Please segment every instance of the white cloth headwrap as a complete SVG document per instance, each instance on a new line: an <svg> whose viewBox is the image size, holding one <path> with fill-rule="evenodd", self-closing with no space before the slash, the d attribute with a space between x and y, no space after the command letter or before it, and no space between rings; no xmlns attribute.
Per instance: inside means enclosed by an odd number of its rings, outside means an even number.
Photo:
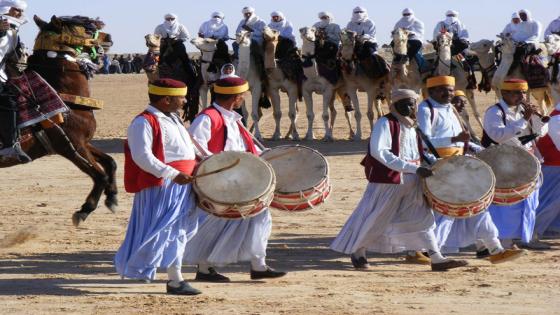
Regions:
<svg viewBox="0 0 560 315"><path fill-rule="evenodd" d="M3 0L1 1L0 2L0 8L1 6L3 10L5 8L3 7L8 7L8 10L8 11L2 13L7 13L9 10L9 8L13 7L21 10L24 11L26 10L28 5L27 5L26 1L22 0Z"/></svg>
<svg viewBox="0 0 560 315"><path fill-rule="evenodd" d="M280 17L280 21L283 21L285 17L283 13L279 11L274 11L270 13L271 17L277 16Z"/></svg>
<svg viewBox="0 0 560 315"><path fill-rule="evenodd" d="M166 19L163 24L165 30L167 34L171 35L169 36L174 36L178 34L180 25L178 21L178 17L177 15L172 13L169 13L164 16L165 20ZM167 20L167 18L174 18L174 20L170 21Z"/></svg>
<svg viewBox="0 0 560 315"><path fill-rule="evenodd" d="M420 96L412 90L408 89L396 89L392 91L391 96L391 100L394 104L395 103L403 99L411 98L416 99Z"/></svg>
<svg viewBox="0 0 560 315"><path fill-rule="evenodd" d="M240 77L236 75L235 65L234 67L234 65L230 63L226 63L221 67L220 74L220 79L232 77ZM224 71L226 67L230 67L234 69L233 70L230 74L225 74Z"/></svg>
<svg viewBox="0 0 560 315"><path fill-rule="evenodd" d="M245 7L242 9L242 13L245 14L250 13L254 13L255 11L255 9L251 7Z"/></svg>
<svg viewBox="0 0 560 315"><path fill-rule="evenodd" d="M518 12L514 12L511 17L512 19L517 18L515 19L520 19L519 13Z"/></svg>
<svg viewBox="0 0 560 315"><path fill-rule="evenodd" d="M522 9L518 12L521 14L521 13L525 13L527 16L527 21L531 21L532 19L532 15L530 11L526 9Z"/></svg>
<svg viewBox="0 0 560 315"><path fill-rule="evenodd" d="M368 14L366 9L360 6L357 6L357 7L353 9L352 20L352 22L356 23L360 23L365 22L368 18ZM362 12L363 13L358 13L358 12Z"/></svg>
<svg viewBox="0 0 560 315"><path fill-rule="evenodd" d="M224 19L225 17L224 13L217 11L218 12L213 12L211 16L211 18L218 17L221 19Z"/></svg>
<svg viewBox="0 0 560 315"><path fill-rule="evenodd" d="M446 12L446 18L443 22L449 26L450 26L453 24L458 22L458 12L454 10L449 10ZM452 16L447 16L448 15L454 15Z"/></svg>
<svg viewBox="0 0 560 315"><path fill-rule="evenodd" d="M449 10L447 11L446 12L446 16L449 15L453 15L457 17L459 15L458 11L453 10Z"/></svg>
<svg viewBox="0 0 560 315"><path fill-rule="evenodd" d="M330 12L324 11L318 13L318 16L320 20L318 23L319 25L319 27L324 28L334 21L334 17L333 16ZM325 21L321 18L326 17Z"/></svg>
<svg viewBox="0 0 560 315"><path fill-rule="evenodd" d="M414 11L413 10L409 8L405 8L402 12L403 16L405 14L409 14L413 15L414 13Z"/></svg>

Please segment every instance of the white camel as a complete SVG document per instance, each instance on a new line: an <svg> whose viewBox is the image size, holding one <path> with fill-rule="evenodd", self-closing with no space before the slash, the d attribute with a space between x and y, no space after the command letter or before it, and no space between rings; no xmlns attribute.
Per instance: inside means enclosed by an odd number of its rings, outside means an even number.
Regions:
<svg viewBox="0 0 560 315"><path fill-rule="evenodd" d="M251 33L247 31L243 30L236 34L236 41L239 46L237 63L236 66L236 74L247 81L248 81L251 95L251 116L254 126L257 126L261 117L259 109L259 102L262 92L262 84L260 74L254 59L251 56ZM247 118L247 111L245 102L242 106L243 115ZM260 133L256 136L260 138Z"/></svg>
<svg viewBox="0 0 560 315"><path fill-rule="evenodd" d="M362 114L359 106L358 91L367 92L367 116L369 120L372 131L374 118L373 105L375 104L378 117L384 116L381 98L383 95L390 104L390 92L391 90L389 74L379 78L373 79L363 74L356 71L358 66L354 51L357 39L356 33L349 30L343 30L341 33L341 43L340 54L342 66L342 73L347 93L351 100L355 110L356 130L354 139L359 141L362 137L361 128L361 120Z"/></svg>
<svg viewBox="0 0 560 315"><path fill-rule="evenodd" d="M451 52L451 47L453 34L448 32L442 32L437 38L438 57L435 75L442 75L453 76L455 79L455 89L464 91L477 121L481 128L482 126L482 121L474 95L474 89L467 89L469 73L465 71L460 63L452 59ZM469 122L469 129L473 129Z"/></svg>
<svg viewBox="0 0 560 315"><path fill-rule="evenodd" d="M144 67L145 72L149 82L153 82L159 78L158 61L157 59L160 53L160 44L161 36L154 34L146 34L145 37L146 46L148 47L148 53L149 58L152 58L151 63L148 67Z"/></svg>
<svg viewBox="0 0 560 315"><path fill-rule="evenodd" d="M210 89L211 84L219 78L219 72L209 72L208 69L213 60L214 54L217 49L217 39L205 38L198 37L191 40L191 43L201 51L200 61L201 63L201 72L202 82L199 89L199 93L201 101L200 102L202 109L206 108L208 105L208 93Z"/></svg>
<svg viewBox="0 0 560 315"><path fill-rule="evenodd" d="M271 140L279 140L281 136L280 129L280 123L282 115L280 97L280 91L286 92L288 96L288 106L289 110L288 115L290 119L290 129L293 140L299 140L300 138L296 127L297 111L298 89L297 84L285 77L282 71L278 66L276 61L275 54L279 36L279 32L266 26L263 32L265 52L264 53L264 61L267 78L267 93L271 101L273 109L273 116L275 120L275 130ZM258 140L262 138L258 125L258 121L254 122L254 133Z"/></svg>
<svg viewBox="0 0 560 315"><path fill-rule="evenodd" d="M315 57L316 47L316 29L312 27L304 27L299 30L303 42L301 51L304 62L303 70L305 77L302 88L302 92L306 107L306 111L308 122L308 127L305 140L310 140L314 139L313 126L314 120L313 99L312 95L315 93L322 95L323 107L322 117L324 124L325 132L324 141L333 141L333 127L337 112L334 105L334 101L337 94L343 102L346 99L345 94L346 90L342 80L340 80L334 85L328 80L319 74L318 67ZM354 136L351 130L350 118L348 113L345 109L345 115L350 131L350 139ZM329 109L330 111L330 121L329 118Z"/></svg>
<svg viewBox="0 0 560 315"><path fill-rule="evenodd" d="M525 77L520 66L516 67L509 75L510 68L514 60L514 55L516 48L516 44L512 39L510 34L501 34L497 36L501 39L501 61L492 79L492 87L496 92L497 96L501 98L501 94L499 88L503 81L512 78L525 79ZM534 97L542 113L548 113L548 107L552 102L552 97L550 87L546 87L530 89L528 94Z"/></svg>
<svg viewBox="0 0 560 315"><path fill-rule="evenodd" d="M400 62L396 62L395 58L393 58L393 62L391 66L391 84L394 89L402 88L415 90L419 94L424 86L423 82L428 73L424 75L421 74L417 62L408 59L405 63ZM407 46L409 32L405 29L399 28L392 32L393 48L393 55L401 55L406 56L408 51Z"/></svg>
<svg viewBox="0 0 560 315"><path fill-rule="evenodd" d="M560 72L558 68L556 74L553 67L560 67L560 36L555 34L554 34L547 37L545 44L548 54L551 58L552 63L551 72L551 90L554 101L554 105L560 103ZM556 76L555 78L552 76Z"/></svg>

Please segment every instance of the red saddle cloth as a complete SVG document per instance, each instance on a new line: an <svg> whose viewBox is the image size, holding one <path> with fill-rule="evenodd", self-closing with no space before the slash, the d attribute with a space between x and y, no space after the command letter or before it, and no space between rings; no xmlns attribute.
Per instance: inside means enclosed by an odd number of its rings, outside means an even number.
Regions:
<svg viewBox="0 0 560 315"><path fill-rule="evenodd" d="M18 128L22 128L33 125L58 114L68 111L69 109L59 96L57 92L36 72L28 70L24 72L21 76L10 78L9 81L11 88L17 96L16 100L18 107Z"/></svg>

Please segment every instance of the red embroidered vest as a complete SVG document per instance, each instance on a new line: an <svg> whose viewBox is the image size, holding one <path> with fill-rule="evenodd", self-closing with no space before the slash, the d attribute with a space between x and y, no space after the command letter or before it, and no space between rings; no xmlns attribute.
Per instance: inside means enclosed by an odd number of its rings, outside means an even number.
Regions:
<svg viewBox="0 0 560 315"><path fill-rule="evenodd" d="M163 179L156 177L140 168L134 161L128 144L128 140L125 140L124 145L125 160L124 175L124 182L125 190L130 193L135 193L149 187L160 186L163 184ZM142 116L147 120L152 128L153 135L152 152L156 158L164 163L164 152L162 135L158 119L155 115L147 111L145 111L138 116ZM191 176L197 161L191 160L183 160L181 161L174 161L166 164L180 171Z"/></svg>
<svg viewBox="0 0 560 315"><path fill-rule="evenodd" d="M365 174L368 181L373 183L396 184L401 184L401 173L398 171L392 170L370 155L370 148L368 144L368 151L361 163L365 168ZM400 148L399 149L400 128L400 124L396 117L389 113L383 117L388 119L392 142L391 152L396 156L399 156ZM417 134L418 151L423 153L422 142Z"/></svg>
<svg viewBox="0 0 560 315"><path fill-rule="evenodd" d="M544 159L544 165L555 166L560 166L560 151L556 147L551 137L548 134L541 138L537 142L537 147ZM550 117L560 115L560 111L554 110L550 115Z"/></svg>
<svg viewBox="0 0 560 315"><path fill-rule="evenodd" d="M207 115L211 121L211 135L210 139L207 144L208 149L211 153L215 154L224 151L226 139L227 139L227 129L225 125L223 116L214 106L210 106L199 113ZM241 135L247 148L246 151L255 155L258 155L257 150L252 137L246 129L242 126L240 122L237 122L239 129Z"/></svg>

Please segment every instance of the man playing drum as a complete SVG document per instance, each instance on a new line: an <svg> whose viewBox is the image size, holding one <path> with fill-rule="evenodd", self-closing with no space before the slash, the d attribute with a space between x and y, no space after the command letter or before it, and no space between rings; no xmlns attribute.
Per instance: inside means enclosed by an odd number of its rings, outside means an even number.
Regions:
<svg viewBox="0 0 560 315"><path fill-rule="evenodd" d="M131 122L125 144L125 187L127 192L135 193L132 210L125 239L115 256L115 265L117 272L123 277L150 281L155 279L157 267L168 269L167 293L179 295L196 295L202 292L191 287L183 278L181 274L182 261L186 244L196 231L198 222L195 193L191 188L191 177L195 164L195 150L187 131L176 112L183 106L187 89L184 83L169 79L160 79L149 85L149 93L150 105Z"/></svg>
<svg viewBox="0 0 560 315"><path fill-rule="evenodd" d="M428 250L431 260L432 271L442 271L467 265L466 261L449 259L441 255L434 233L434 216L423 195L419 178L432 176L432 170L420 166L421 144L416 134L414 117L417 95L411 90L395 90L392 94L391 112L378 120L373 129L367 156L362 160L369 183L362 199L332 244L330 249L350 255L352 263L356 269L365 269L369 267L366 256L366 250L378 252L400 252L409 250L416 251Z"/></svg>
<svg viewBox="0 0 560 315"><path fill-rule="evenodd" d="M221 282L230 282L229 278L216 272L214 266L222 266L240 261L251 261L251 279L275 278L285 276L285 272L275 271L266 264L266 249L271 230L272 223L270 212L266 209L256 216L244 219L230 220L212 216L208 216L202 224L197 235L187 247L186 261L198 265L196 279L200 281ZM218 80L214 85L215 101L212 105L204 110L193 122L189 129L196 141L207 151L214 154L224 151L245 151L256 155L260 155L260 150L256 147L250 134L241 124L242 116L233 110L241 106L244 100L244 93L249 90L248 82L238 77L229 77Z"/></svg>
<svg viewBox="0 0 560 315"><path fill-rule="evenodd" d="M470 136L460 120L459 115L451 103L454 93L455 81L453 77L445 76L428 78L427 85L429 97L420 104L418 111L418 117L419 127L433 145L441 158L464 154L466 150L478 151L482 150L478 145L469 142ZM475 216L467 218L456 218L436 213L437 226L435 232L439 245L442 249L455 250L475 244L482 250L482 244L488 249L489 253L477 253L477 258L489 255L492 263L501 263L519 257L523 252L519 250L504 250L498 238L498 231L492 220L492 218L488 212L484 212Z"/></svg>
<svg viewBox="0 0 560 315"><path fill-rule="evenodd" d="M506 144L523 147L530 152L534 151L535 144L533 140L542 132L543 125L536 115L536 108L525 103L529 84L525 80L512 79L503 82L501 88L502 97L498 103L488 108L485 114L483 124L484 130L482 144L486 147L492 144ZM535 189L528 198L516 204L508 206L493 205L488 209L498 229L500 238L504 247L511 247L514 239L521 239L523 243L528 244L533 236L535 224L535 211L538 206L539 190ZM544 244L534 242L530 247L549 247Z"/></svg>

